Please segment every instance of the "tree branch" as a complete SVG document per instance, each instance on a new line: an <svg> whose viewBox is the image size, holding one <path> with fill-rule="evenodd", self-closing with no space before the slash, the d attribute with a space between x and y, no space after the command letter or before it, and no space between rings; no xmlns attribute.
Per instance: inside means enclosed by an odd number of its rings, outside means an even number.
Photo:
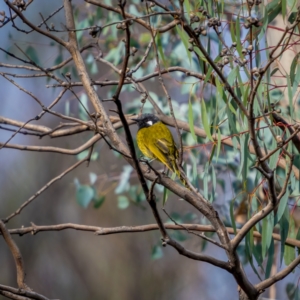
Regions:
<svg viewBox="0 0 300 300"><path fill-rule="evenodd" d="M280 280L281 280L291 273L300 263L300 256L299 256L295 259L294 259L292 263L282 270L273 276L263 281L256 285L255 286L259 292L260 293L262 293L264 290Z"/></svg>
<svg viewBox="0 0 300 300"><path fill-rule="evenodd" d="M1 294L11 299L24 300L32 299L41 300L48 300L50 299L40 294L36 293L35 292L22 289L18 289L8 286L0 284L0 294Z"/></svg>
<svg viewBox="0 0 300 300"><path fill-rule="evenodd" d="M21 253L18 247L12 238L4 223L0 220L0 230L4 239L12 254L14 259L17 272L17 282L19 289L29 290L30 292L30 288L26 285L25 280L25 274L23 261Z"/></svg>
<svg viewBox="0 0 300 300"><path fill-rule="evenodd" d="M136 226L130 226L108 227L102 227L69 223L63 223L65 224L39 226L31 223L32 226L19 228L15 229L9 229L10 234L16 234L21 236L26 234L30 234L34 235L38 233L38 232L57 231L72 229L80 231L94 232L97 235L106 235L128 233L134 233L151 231L160 229L157 224L152 224ZM185 224L185 223L177 225L175 224L165 223L164 225L166 229L183 231L185 230L201 232L216 232L212 225ZM300 248L300 241L296 239L291 238L287 238L285 244L291 246ZM273 239L277 241L281 241L280 234L272 233ZM253 236L260 239L262 238L261 234L257 231L253 231ZM227 232L232 235L235 234L234 229L230 227L226 227ZM235 231L239 232L240 228Z"/></svg>

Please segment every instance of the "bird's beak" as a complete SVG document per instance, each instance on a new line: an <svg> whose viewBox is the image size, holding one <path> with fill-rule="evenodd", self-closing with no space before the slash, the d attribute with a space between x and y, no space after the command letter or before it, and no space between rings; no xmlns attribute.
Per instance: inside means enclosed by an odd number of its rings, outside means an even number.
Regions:
<svg viewBox="0 0 300 300"><path fill-rule="evenodd" d="M140 121L139 120L138 118L132 118L130 119L136 122Z"/></svg>

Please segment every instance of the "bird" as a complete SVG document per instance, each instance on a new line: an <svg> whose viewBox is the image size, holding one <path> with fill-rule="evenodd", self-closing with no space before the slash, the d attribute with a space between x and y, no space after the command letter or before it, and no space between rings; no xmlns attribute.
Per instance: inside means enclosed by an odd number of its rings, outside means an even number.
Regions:
<svg viewBox="0 0 300 300"><path fill-rule="evenodd" d="M156 159L166 166L170 171L174 172L186 187L186 182L180 171L177 161L179 155L178 150L174 141L172 134L167 126L161 122L159 118L153 114L147 113L143 114L136 118L132 118L132 120L136 121L138 126L138 130L136 138L138 147L144 156L152 159Z"/></svg>

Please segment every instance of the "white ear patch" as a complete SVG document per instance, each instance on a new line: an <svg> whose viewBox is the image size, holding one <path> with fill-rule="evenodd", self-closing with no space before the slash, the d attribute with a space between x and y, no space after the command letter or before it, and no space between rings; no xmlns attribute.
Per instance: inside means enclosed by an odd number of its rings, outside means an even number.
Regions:
<svg viewBox="0 0 300 300"><path fill-rule="evenodd" d="M149 126L152 126L153 125L153 121L150 120L146 122Z"/></svg>

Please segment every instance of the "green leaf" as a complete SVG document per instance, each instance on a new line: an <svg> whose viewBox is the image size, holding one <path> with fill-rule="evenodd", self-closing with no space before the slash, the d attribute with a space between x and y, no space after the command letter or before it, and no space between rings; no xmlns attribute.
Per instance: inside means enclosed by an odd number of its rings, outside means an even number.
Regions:
<svg viewBox="0 0 300 300"><path fill-rule="evenodd" d="M87 157L89 153L89 150L85 150L76 155L77 159L80 160L81 160ZM93 161L97 160L99 154L97 154L99 153L95 151L95 153L94 151L91 157L92 162Z"/></svg>
<svg viewBox="0 0 300 300"><path fill-rule="evenodd" d="M295 290L298 288L292 283L288 283L286 286L286 292L289 300L294 300L295 296Z"/></svg>
<svg viewBox="0 0 300 300"><path fill-rule="evenodd" d="M70 101L66 101L65 104L65 115L70 116Z"/></svg>
<svg viewBox="0 0 300 300"><path fill-rule="evenodd" d="M198 55L202 61L207 62L207 60L203 54L197 46L194 46L193 49ZM209 77L208 79L210 79Z"/></svg>
<svg viewBox="0 0 300 300"><path fill-rule="evenodd" d="M174 239L175 239L180 242L182 242L188 239L187 233L186 235L184 232L180 231L175 231L171 233L171 237Z"/></svg>
<svg viewBox="0 0 300 300"><path fill-rule="evenodd" d="M181 40L183 43L187 53L187 55L189 59L189 60L191 64L191 53L188 49L189 45L188 41L188 37L186 33L183 28L180 28L180 26L176 25L176 28L177 32L179 35L181 39Z"/></svg>
<svg viewBox="0 0 300 300"><path fill-rule="evenodd" d="M273 76L278 70L279 72L279 68L277 67L275 68L274 68L270 74L270 76Z"/></svg>
<svg viewBox="0 0 300 300"><path fill-rule="evenodd" d="M217 147L216 158L216 162L218 162L219 154L220 154L221 142L221 131L218 127L217 143Z"/></svg>
<svg viewBox="0 0 300 300"><path fill-rule="evenodd" d="M245 58L244 57L243 53L242 52L242 46L240 36L240 29L241 27L239 15L236 20L235 28L236 32L236 37L237 37L235 41L237 44L236 48L241 59Z"/></svg>
<svg viewBox="0 0 300 300"><path fill-rule="evenodd" d="M213 159L216 148L216 146L217 145L213 144L212 148L208 162L208 163L210 166Z"/></svg>
<svg viewBox="0 0 300 300"><path fill-rule="evenodd" d="M246 146L247 147L243 147L243 152L242 156L244 157L243 165L242 174L243 181L245 184L246 185L248 177L249 165L250 161L249 160L250 156L249 154L248 143L250 136L249 134L245 134L244 136L245 136L244 146Z"/></svg>
<svg viewBox="0 0 300 300"><path fill-rule="evenodd" d="M279 2L282 0L272 0L266 7L267 15L268 15L268 19L267 21L269 25L277 16L281 11L282 8Z"/></svg>
<svg viewBox="0 0 300 300"><path fill-rule="evenodd" d="M164 206L168 199L168 198L170 191L165 187L164 186L163 197L163 206ZM171 177L172 180L174 180L176 176L176 173L173 173ZM167 174L168 176L169 171L168 169Z"/></svg>
<svg viewBox="0 0 300 300"><path fill-rule="evenodd" d="M60 64L63 60L63 55L60 53L56 58L54 62L54 65L56 65Z"/></svg>
<svg viewBox="0 0 300 300"><path fill-rule="evenodd" d="M76 156L78 160L81 160L85 158L88 154L88 151L90 150L85 150L83 151L78 154L76 155L78 156Z"/></svg>
<svg viewBox="0 0 300 300"><path fill-rule="evenodd" d="M156 260L162 258L163 256L163 252L161 246L155 245L152 249L152 251L151 256L152 260Z"/></svg>
<svg viewBox="0 0 300 300"><path fill-rule="evenodd" d="M115 190L116 195L117 194L120 194L128 190L129 186L129 181L131 173L133 169L130 165L127 165L123 167L123 170L120 176L120 180L118 185Z"/></svg>
<svg viewBox="0 0 300 300"><path fill-rule="evenodd" d="M284 248L284 261L286 266L288 266L295 258L295 247L289 246L290 245L285 245Z"/></svg>
<svg viewBox="0 0 300 300"><path fill-rule="evenodd" d="M231 200L230 203L230 215L232 226L234 230L234 234L235 236L237 232L236 231L236 225L234 215L234 206L235 198Z"/></svg>
<svg viewBox="0 0 300 300"><path fill-rule="evenodd" d="M169 190L165 187L164 186L163 195L163 206L164 206L168 199L169 194Z"/></svg>
<svg viewBox="0 0 300 300"><path fill-rule="evenodd" d="M210 129L210 124L208 118L206 107L206 105L204 99L202 99L201 102L201 114L203 126L206 134L209 140L214 141L211 134Z"/></svg>
<svg viewBox="0 0 300 300"><path fill-rule="evenodd" d="M297 70L295 74L293 85L292 92L293 95L295 95L296 91L298 88L299 82L300 84L300 65L298 61L298 65Z"/></svg>
<svg viewBox="0 0 300 300"><path fill-rule="evenodd" d="M290 115L292 119L294 118L293 99L292 87L291 86L290 77L288 75L286 76L288 87L288 98L290 110Z"/></svg>
<svg viewBox="0 0 300 300"><path fill-rule="evenodd" d="M81 185L78 179L79 178L74 178L74 183L77 190Z"/></svg>
<svg viewBox="0 0 300 300"><path fill-rule="evenodd" d="M235 33L236 29L235 31L236 24L234 22L230 22L230 31L232 42L236 42L236 31Z"/></svg>
<svg viewBox="0 0 300 300"><path fill-rule="evenodd" d="M210 65L207 72L207 73L205 77L205 79L203 84L205 87L205 85L211 78L211 74L213 70L213 69Z"/></svg>
<svg viewBox="0 0 300 300"><path fill-rule="evenodd" d="M100 196L99 198L95 198L93 199L94 203L94 208L98 209L103 204L105 200L105 196Z"/></svg>
<svg viewBox="0 0 300 300"><path fill-rule="evenodd" d="M264 268L262 263L263 263L262 253L262 249L260 248L262 248L261 244L258 244L254 246L253 250L253 254L259 267L264 271Z"/></svg>
<svg viewBox="0 0 300 300"><path fill-rule="evenodd" d="M28 46L25 51L26 54L31 60L32 61L36 64L38 65L40 64L37 51L32 46Z"/></svg>
<svg viewBox="0 0 300 300"><path fill-rule="evenodd" d="M216 174L215 170L214 165L211 165L212 177L212 189L211 198L210 202L213 202L215 200L216 196L217 185Z"/></svg>
<svg viewBox="0 0 300 300"><path fill-rule="evenodd" d="M226 106L226 110L228 118L229 123L229 127L232 132L232 134L237 134L238 132L236 125L236 115L235 117L236 112L235 112L233 107L232 107L229 102L229 105ZM235 138L237 142L237 138L235 136ZM232 113L233 112L235 113Z"/></svg>
<svg viewBox="0 0 300 300"><path fill-rule="evenodd" d="M224 84L223 86L218 78L217 76L215 81L216 81L217 94L217 98L218 96L221 100L223 98L224 90Z"/></svg>
<svg viewBox="0 0 300 300"><path fill-rule="evenodd" d="M282 15L283 19L285 19L286 13L286 0L281 0L282 8Z"/></svg>
<svg viewBox="0 0 300 300"><path fill-rule="evenodd" d="M91 161L96 161L97 160L99 156L99 152L94 151L91 156Z"/></svg>
<svg viewBox="0 0 300 300"><path fill-rule="evenodd" d="M274 240L272 239L269 249L268 254L268 258L266 268L265 275L265 279L268 279L270 276L273 263L274 259Z"/></svg>
<svg viewBox="0 0 300 300"><path fill-rule="evenodd" d="M268 224L267 217L265 217L262 222L262 258L264 259L266 254L267 246L267 230Z"/></svg>
<svg viewBox="0 0 300 300"><path fill-rule="evenodd" d="M287 206L286 205L282 216L279 223L280 227L281 246L280 262L280 266L281 266L285 248L285 242L288 236L289 228L289 210Z"/></svg>
<svg viewBox="0 0 300 300"><path fill-rule="evenodd" d="M284 251L284 261L286 266L288 266L295 258L295 247L290 246L286 245L285 244ZM296 237L295 232L295 223L293 218L289 218L289 235L287 235L291 238L295 238Z"/></svg>
<svg viewBox="0 0 300 300"><path fill-rule="evenodd" d="M122 209L126 209L129 205L129 201L127 197L123 195L119 195L117 199L118 201L118 208L124 210Z"/></svg>
<svg viewBox="0 0 300 300"><path fill-rule="evenodd" d="M204 176L203 181L203 194L206 199L208 199L208 182L209 176L208 172L209 168L209 163L208 161L205 165L203 175Z"/></svg>
<svg viewBox="0 0 300 300"><path fill-rule="evenodd" d="M299 64L298 59L299 61L300 53L297 53L294 58L291 65L291 70L290 68L291 72L290 73L291 83L294 84L295 76L296 72L296 68Z"/></svg>
<svg viewBox="0 0 300 300"><path fill-rule="evenodd" d="M293 23L295 22L297 16L297 12L292 12L289 17L288 20L288 22L292 24Z"/></svg>
<svg viewBox="0 0 300 300"><path fill-rule="evenodd" d="M254 265L253 260L253 255L252 257L253 251L253 245L254 247L253 240L253 227L247 234L245 240L245 249L246 257L247 257L252 268L254 272L258 277L261 280L260 276L257 270Z"/></svg>
<svg viewBox="0 0 300 300"><path fill-rule="evenodd" d="M95 190L90 186L88 185L81 185L77 188L76 195L76 199L78 204L84 208L87 208L89 204L94 197Z"/></svg>
<svg viewBox="0 0 300 300"><path fill-rule="evenodd" d="M245 137L246 136L242 135L238 138L240 138L240 148L241 146L240 155L241 153L240 158L241 159L238 173L237 174L238 179L241 174L244 167L248 168L247 167L247 161L246 159L247 155L247 153L245 157L245 152L248 151L248 145L245 141ZM245 167L244 162L245 161L246 161L246 165ZM243 180L245 179L244 177ZM246 151L245 149L246 147Z"/></svg>
<svg viewBox="0 0 300 300"><path fill-rule="evenodd" d="M195 133L194 126L193 112L193 108L191 100L191 93L189 99L188 116L189 126L191 134L195 142L197 142L197 137Z"/></svg>
<svg viewBox="0 0 300 300"><path fill-rule="evenodd" d="M159 33L157 31L156 42L157 48L160 56L162 60L164 66L168 65L167 64L167 62L164 54L161 38Z"/></svg>
<svg viewBox="0 0 300 300"><path fill-rule="evenodd" d="M298 240L299 242L300 238L300 228L298 228L297 235L296 236L296 240ZM300 247L297 247L298 255L300 255Z"/></svg>
<svg viewBox="0 0 300 300"><path fill-rule="evenodd" d="M269 248L272 240L272 236L274 225L274 213L273 211L263 219L262 234L262 257L265 258L267 251Z"/></svg>
<svg viewBox="0 0 300 300"><path fill-rule="evenodd" d="M287 191L280 200L280 201L277 212L277 221L279 222L283 214L287 207L287 204L289 196L289 192Z"/></svg>
<svg viewBox="0 0 300 300"><path fill-rule="evenodd" d="M271 157L269 161L269 165L271 169L276 168L278 161L280 153L280 151L278 151L274 153ZM276 148L277 145L275 139L273 139L272 142L272 147L273 149Z"/></svg>
<svg viewBox="0 0 300 300"><path fill-rule="evenodd" d="M97 174L96 174L92 172L90 174L89 172L90 184L93 185L95 183L98 177Z"/></svg>
<svg viewBox="0 0 300 300"><path fill-rule="evenodd" d="M80 119L85 121L89 120L89 117L87 113L88 105L88 99L86 94L84 93L80 96L79 109L79 115Z"/></svg>
<svg viewBox="0 0 300 300"><path fill-rule="evenodd" d="M190 22L190 14L191 10L189 0L184 0L184 4L186 12L186 13L185 15L188 20L189 24Z"/></svg>
<svg viewBox="0 0 300 300"><path fill-rule="evenodd" d="M233 85L233 84L235 81L237 77L238 67L237 67L233 69L232 69L230 73L227 78L228 83L231 85Z"/></svg>

